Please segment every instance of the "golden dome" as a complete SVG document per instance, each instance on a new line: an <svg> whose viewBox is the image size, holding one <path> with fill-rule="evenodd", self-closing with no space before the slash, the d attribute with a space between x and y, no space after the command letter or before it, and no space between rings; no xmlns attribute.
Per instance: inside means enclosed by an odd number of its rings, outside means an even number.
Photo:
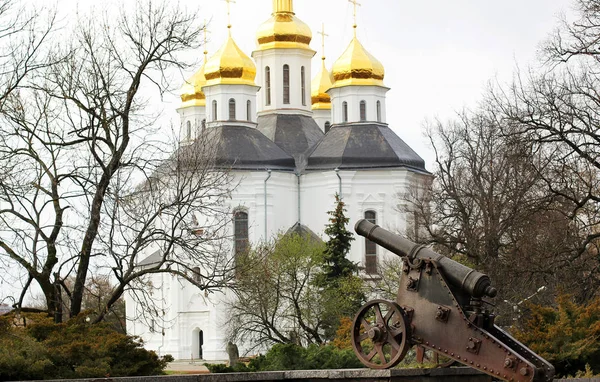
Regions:
<svg viewBox="0 0 600 382"><path fill-rule="evenodd" d="M223 46L209 59L205 65L204 72L207 86L221 84L234 84L255 85L256 67L253 61L239 48L230 35Z"/></svg>
<svg viewBox="0 0 600 382"><path fill-rule="evenodd" d="M206 85L205 70L206 59L205 62L199 70L185 82L181 89L181 93L182 107L197 106L205 106L206 104L205 94L202 91L202 87Z"/></svg>
<svg viewBox="0 0 600 382"><path fill-rule="evenodd" d="M312 33L308 25L303 22L296 17L293 11L293 4L292 0L273 0L273 12L271 17L259 27L257 34L258 50L263 50L275 48L287 48L310 49L309 45L312 39Z"/></svg>
<svg viewBox="0 0 600 382"><path fill-rule="evenodd" d="M384 71L384 67L378 60L365 50L365 49L355 36L342 56L334 63L332 70L333 88L350 85L368 85L383 86Z"/></svg>
<svg viewBox="0 0 600 382"><path fill-rule="evenodd" d="M330 95L325 92L332 87L330 75L325 65L325 57L322 60L322 66L321 70L316 77L312 80L311 85L311 92L312 110L331 110L331 99Z"/></svg>

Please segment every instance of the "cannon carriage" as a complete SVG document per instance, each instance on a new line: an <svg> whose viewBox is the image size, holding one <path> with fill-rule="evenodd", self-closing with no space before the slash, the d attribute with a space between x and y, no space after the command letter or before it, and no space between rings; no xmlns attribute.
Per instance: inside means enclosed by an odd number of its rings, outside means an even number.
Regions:
<svg viewBox="0 0 600 382"><path fill-rule="evenodd" d="M352 331L352 343L357 356L366 367L382 369L394 367L404 358L408 350L414 346L432 351L451 361L455 361L484 372L498 379L523 382L552 381L555 368L495 324L495 315L489 308L490 304L483 298L492 298L498 295L488 276L437 253L427 247L418 245L363 219L357 222L354 230L359 234L401 257L403 262L401 284L395 301L379 300L370 301L361 308L354 319Z"/></svg>

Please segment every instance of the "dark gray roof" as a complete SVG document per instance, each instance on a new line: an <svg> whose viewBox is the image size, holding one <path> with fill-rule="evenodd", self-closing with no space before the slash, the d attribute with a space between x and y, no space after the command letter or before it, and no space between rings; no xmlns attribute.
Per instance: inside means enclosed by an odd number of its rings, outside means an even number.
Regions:
<svg viewBox="0 0 600 382"><path fill-rule="evenodd" d="M314 119L308 116L293 114L270 114L258 117L258 130L275 143L295 159L297 169L300 171L304 168L306 156L318 142L322 139L324 135Z"/></svg>
<svg viewBox="0 0 600 382"><path fill-rule="evenodd" d="M419 171L426 172L424 160L415 152L385 124L379 123L349 123L351 124L336 125L332 126L328 133L308 156L306 170L349 169L369 169L403 167L411 168Z"/></svg>
<svg viewBox="0 0 600 382"><path fill-rule="evenodd" d="M294 159L255 128L247 126L224 125L210 128L215 135L217 146L215 157L217 166L227 167L231 169L252 170L259 170L266 169L288 171L294 171L295 167ZM197 140L190 148L197 144L206 144L205 140Z"/></svg>
<svg viewBox="0 0 600 382"><path fill-rule="evenodd" d="M157 264L161 262L163 257L162 254L160 250L157 250L151 254L143 260L138 263L138 266L143 267L143 266L147 266Z"/></svg>
<svg viewBox="0 0 600 382"><path fill-rule="evenodd" d="M294 233L300 235L300 236L304 236L308 235L311 239L312 241L317 242L323 243L323 240L315 233L308 227L297 222L293 226L289 228L285 234L286 235L288 235Z"/></svg>

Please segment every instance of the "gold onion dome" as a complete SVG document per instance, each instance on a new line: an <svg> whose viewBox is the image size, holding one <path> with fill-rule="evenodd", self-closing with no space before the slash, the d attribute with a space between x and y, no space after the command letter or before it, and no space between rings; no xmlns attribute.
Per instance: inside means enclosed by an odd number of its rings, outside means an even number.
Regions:
<svg viewBox="0 0 600 382"><path fill-rule="evenodd" d="M310 49L309 45L312 39L312 33L308 25L303 22L296 17L293 11L293 4L292 0L273 0L273 12L271 17L259 27L257 34L258 50L264 50L274 48L287 48Z"/></svg>
<svg viewBox="0 0 600 382"><path fill-rule="evenodd" d="M206 85L205 70L206 59L205 62L199 70L185 82L181 89L181 93L182 107L197 106L205 106L206 104L205 94L202 91L202 87Z"/></svg>
<svg viewBox="0 0 600 382"><path fill-rule="evenodd" d="M318 74L312 81L311 86L311 92L312 110L331 110L331 99L330 95L326 93L332 86L330 75L325 65L325 61L323 57L321 70Z"/></svg>
<svg viewBox="0 0 600 382"><path fill-rule="evenodd" d="M256 67L253 61L239 48L230 35L223 46L209 59L205 65L204 72L207 86L221 84L232 84L255 85Z"/></svg>
<svg viewBox="0 0 600 382"><path fill-rule="evenodd" d="M384 71L384 67L376 58L366 51L362 45L355 36L342 56L334 63L332 70L333 87L339 87L351 85L360 85L365 86L370 85L383 86Z"/></svg>

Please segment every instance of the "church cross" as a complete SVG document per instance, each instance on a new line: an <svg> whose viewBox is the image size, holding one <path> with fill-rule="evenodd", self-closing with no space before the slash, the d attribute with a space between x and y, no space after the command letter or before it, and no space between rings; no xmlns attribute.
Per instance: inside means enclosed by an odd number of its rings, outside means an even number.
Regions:
<svg viewBox="0 0 600 382"><path fill-rule="evenodd" d="M227 27L230 31L231 27L231 23L230 10L231 12L230 6L231 8L231 3L236 3L236 1L234 0L222 0L225 1L227 4L227 16L228 22Z"/></svg>
<svg viewBox="0 0 600 382"><path fill-rule="evenodd" d="M204 59L204 63L206 63L207 59L207 53L208 55L207 46L207 21L205 18L203 28L203 35Z"/></svg>
<svg viewBox="0 0 600 382"><path fill-rule="evenodd" d="M325 60L325 38L329 36L329 35L325 33L324 23L322 23L322 30L318 32L316 32L322 36L322 59Z"/></svg>
<svg viewBox="0 0 600 382"><path fill-rule="evenodd" d="M357 19L357 6L361 6L361 4L356 0L348 0L349 2L353 4L353 8L354 26L353 24L354 32L354 33L356 37Z"/></svg>

